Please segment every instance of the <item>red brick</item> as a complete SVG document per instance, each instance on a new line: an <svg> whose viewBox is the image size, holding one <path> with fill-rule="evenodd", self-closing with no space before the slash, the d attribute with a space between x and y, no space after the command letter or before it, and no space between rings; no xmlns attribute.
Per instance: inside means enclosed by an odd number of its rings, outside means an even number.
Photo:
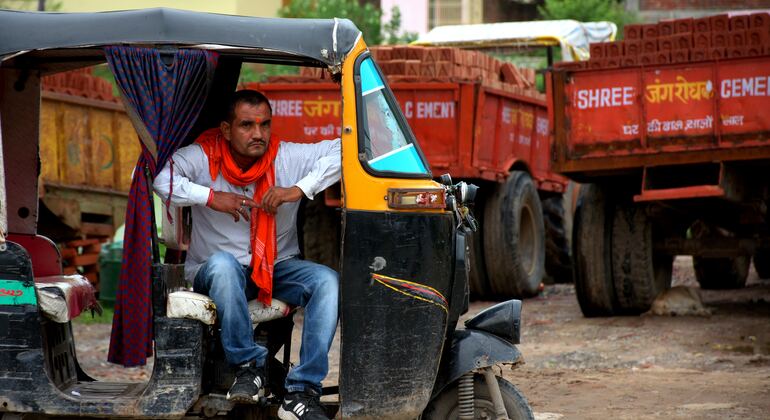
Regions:
<svg viewBox="0 0 770 420"><path fill-rule="evenodd" d="M671 62L671 55L669 51L659 51L659 52L655 54L655 60L656 64L667 64Z"/></svg>
<svg viewBox="0 0 770 420"><path fill-rule="evenodd" d="M606 57L604 58L610 58L619 57L623 56L624 50L623 41L612 42L606 43L605 49Z"/></svg>
<svg viewBox="0 0 770 420"><path fill-rule="evenodd" d="M709 51L706 49L696 49L691 51L690 56L690 61L705 61L710 59Z"/></svg>
<svg viewBox="0 0 770 420"><path fill-rule="evenodd" d="M406 60L407 58L407 52L409 49L409 47L394 47L391 51L391 60Z"/></svg>
<svg viewBox="0 0 770 420"><path fill-rule="evenodd" d="M655 24L644 24L646 25L642 25L642 34L643 32L642 38L645 39L652 39L658 37L659 33L658 30L658 26Z"/></svg>
<svg viewBox="0 0 770 420"><path fill-rule="evenodd" d="M518 72L513 64L509 63L505 63L501 66L500 75L500 79L505 83L514 83L514 84L519 82L519 77Z"/></svg>
<svg viewBox="0 0 770 420"><path fill-rule="evenodd" d="M693 32L693 18L685 18L683 19L678 19L674 21L674 34L685 34Z"/></svg>
<svg viewBox="0 0 770 420"><path fill-rule="evenodd" d="M631 56L635 56L643 53L643 45L641 40L631 40L633 41L626 40L624 43L624 56L628 57Z"/></svg>
<svg viewBox="0 0 770 420"><path fill-rule="evenodd" d="M393 75L406 75L406 60L395 60L388 63L388 70L384 70L386 74Z"/></svg>
<svg viewBox="0 0 770 420"><path fill-rule="evenodd" d="M600 59L605 57L605 43L591 43L590 46L590 57L593 59Z"/></svg>
<svg viewBox="0 0 770 420"><path fill-rule="evenodd" d="M752 29L763 29L766 31L770 31L770 14L766 13L754 13L750 15L749 27Z"/></svg>
<svg viewBox="0 0 770 420"><path fill-rule="evenodd" d="M408 46L406 59L409 60L423 60L424 58L426 48L424 47L412 46L413 47L409 47Z"/></svg>
<svg viewBox="0 0 770 420"><path fill-rule="evenodd" d="M694 19L692 28L694 33L702 33L711 31L711 21L710 17L704 17L702 18Z"/></svg>
<svg viewBox="0 0 770 420"><path fill-rule="evenodd" d="M405 70L404 75L409 76L419 76L420 74L420 61L418 60L406 60L405 63Z"/></svg>
<svg viewBox="0 0 770 420"><path fill-rule="evenodd" d="M619 57L610 57L603 60L604 62L603 67L606 68L616 68L620 67L622 58L622 57L617 56Z"/></svg>
<svg viewBox="0 0 770 420"><path fill-rule="evenodd" d="M711 49L709 53L712 60L720 60L726 58L727 55L726 48L715 48L711 48Z"/></svg>
<svg viewBox="0 0 770 420"><path fill-rule="evenodd" d="M693 34L693 46L696 48L706 48L710 47L711 41L711 34L707 32L703 33L698 32Z"/></svg>
<svg viewBox="0 0 770 420"><path fill-rule="evenodd" d="M454 76L453 71L454 66L453 63L446 61L435 61L436 71L436 77L448 78Z"/></svg>
<svg viewBox="0 0 770 420"><path fill-rule="evenodd" d="M630 67L637 66L638 64L638 56L625 56L621 61L621 66L624 67Z"/></svg>
<svg viewBox="0 0 770 420"><path fill-rule="evenodd" d="M647 39L643 40L642 50L644 54L653 54L658 51L658 46L656 37L651 39Z"/></svg>
<svg viewBox="0 0 770 420"><path fill-rule="evenodd" d="M674 21L668 20L670 21L662 21L657 24L658 28L658 37L663 37L670 36L674 34Z"/></svg>
<svg viewBox="0 0 770 420"><path fill-rule="evenodd" d="M718 31L727 32L729 29L729 20L728 15L724 14L719 15L715 15L710 17L710 24L712 32L720 32Z"/></svg>
<svg viewBox="0 0 770 420"><path fill-rule="evenodd" d="M673 37L669 36L664 36L666 37L659 37L658 40L658 51L669 51L675 49L675 46Z"/></svg>
<svg viewBox="0 0 770 420"><path fill-rule="evenodd" d="M749 29L749 15L740 15L734 16L729 18L729 27L730 31L744 31Z"/></svg>
<svg viewBox="0 0 770 420"><path fill-rule="evenodd" d="M687 49L678 49L671 52L671 63L684 63L690 61L690 51Z"/></svg>
<svg viewBox="0 0 770 420"><path fill-rule="evenodd" d="M650 53L648 54L643 54L639 57L638 62L640 65L649 66L657 64L656 61L656 53Z"/></svg>
<svg viewBox="0 0 770 420"><path fill-rule="evenodd" d="M768 33L767 29L760 29L754 28L747 31L746 36L746 46L762 46L770 43L770 33Z"/></svg>
<svg viewBox="0 0 770 420"><path fill-rule="evenodd" d="M747 52L744 47L729 47L727 50L727 57L730 58L738 58L747 56Z"/></svg>
<svg viewBox="0 0 770 420"><path fill-rule="evenodd" d="M726 48L729 44L729 39L728 34L730 33L724 32L718 32L712 33L711 40L711 48Z"/></svg>
<svg viewBox="0 0 770 420"><path fill-rule="evenodd" d="M693 44L693 40L691 32L686 34L677 34L672 37L674 43L675 49L688 49L692 48Z"/></svg>
<svg viewBox="0 0 770 420"><path fill-rule="evenodd" d="M763 55L763 47L761 46L748 46L743 48L746 52L746 56L752 57L756 56L760 56Z"/></svg>
<svg viewBox="0 0 770 420"><path fill-rule="evenodd" d="M587 68L594 69L599 69L603 68L604 60L602 59L595 59L589 61L589 67Z"/></svg>
<svg viewBox="0 0 770 420"><path fill-rule="evenodd" d="M420 65L420 76L427 77L435 77L436 75L436 69L435 62L430 61L432 62L422 62Z"/></svg>
<svg viewBox="0 0 770 420"><path fill-rule="evenodd" d="M746 31L744 30L729 31L728 46L733 47L742 47L746 45Z"/></svg>
<svg viewBox="0 0 770 420"><path fill-rule="evenodd" d="M423 56L423 60L427 62L434 62L439 60L438 56L438 52L437 48L426 48L424 51Z"/></svg>
<svg viewBox="0 0 770 420"><path fill-rule="evenodd" d="M642 39L642 25L636 24L624 25L624 40L627 41L639 40Z"/></svg>
<svg viewBox="0 0 770 420"><path fill-rule="evenodd" d="M437 56L439 57L436 61L444 61L456 64L461 62L461 55L462 57L461 51L457 48L452 48L446 47L444 48L439 48Z"/></svg>

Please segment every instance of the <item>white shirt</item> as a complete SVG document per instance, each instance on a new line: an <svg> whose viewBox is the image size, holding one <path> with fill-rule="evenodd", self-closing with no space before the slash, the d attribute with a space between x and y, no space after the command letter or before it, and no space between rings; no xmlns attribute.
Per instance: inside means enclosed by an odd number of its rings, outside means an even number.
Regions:
<svg viewBox="0 0 770 420"><path fill-rule="evenodd" d="M178 150L173 156L173 187L171 202L178 207L191 206L193 220L190 244L185 263L185 278L192 282L200 266L216 251L228 251L243 265L249 265L251 261L250 232L250 223L242 218L235 223L232 215L216 211L206 206L210 190L235 193L253 197L255 184L241 187L230 184L221 174L212 183L208 158L200 146L195 143ZM341 158L340 139L310 144L281 142L275 161L275 176L276 186L285 188L296 186L310 199L340 179ZM277 254L276 263L300 254L297 237L296 222L300 201L280 205L276 214ZM156 177L153 185L155 190L165 201L169 193L171 160Z"/></svg>

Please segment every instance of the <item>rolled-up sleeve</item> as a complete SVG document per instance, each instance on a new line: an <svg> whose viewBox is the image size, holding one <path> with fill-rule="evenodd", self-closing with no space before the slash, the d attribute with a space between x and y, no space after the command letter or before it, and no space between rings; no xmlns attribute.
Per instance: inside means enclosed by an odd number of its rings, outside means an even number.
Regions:
<svg viewBox="0 0 770 420"><path fill-rule="evenodd" d="M283 143L284 153L282 157L286 172L292 174L292 178L298 180L293 184L301 189L309 199L313 199L316 194L332 185L340 179L341 171L341 153L340 138L333 140L327 140L311 144Z"/></svg>
<svg viewBox="0 0 770 420"><path fill-rule="evenodd" d="M202 149L194 144L178 150L155 178L153 185L155 192L161 196L165 202L171 190L171 203L178 206L206 205L211 189L207 186L196 184L193 180L197 179L201 170L208 170L208 161ZM172 185L171 168L173 164L173 187Z"/></svg>

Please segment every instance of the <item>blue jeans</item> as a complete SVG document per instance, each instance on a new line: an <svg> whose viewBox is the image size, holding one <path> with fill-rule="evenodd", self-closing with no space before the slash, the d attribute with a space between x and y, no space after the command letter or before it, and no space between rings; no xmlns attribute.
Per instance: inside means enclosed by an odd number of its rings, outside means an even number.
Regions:
<svg viewBox="0 0 770 420"><path fill-rule="evenodd" d="M325 266L296 258L292 258L278 263L274 266L273 297L294 306L300 306L305 308L299 364L290 371L286 379L286 390L292 392L309 389L320 393L322 381L328 373L328 354L336 329L338 317L338 292L339 282L337 272ZM248 313L247 302L257 297L258 290L250 278L250 270L241 265L229 252L217 252L202 265L194 280L194 290L212 298L217 308L217 314L221 327L221 339L228 364L237 365L253 361L259 366L265 366L267 349L254 343L252 324Z"/></svg>

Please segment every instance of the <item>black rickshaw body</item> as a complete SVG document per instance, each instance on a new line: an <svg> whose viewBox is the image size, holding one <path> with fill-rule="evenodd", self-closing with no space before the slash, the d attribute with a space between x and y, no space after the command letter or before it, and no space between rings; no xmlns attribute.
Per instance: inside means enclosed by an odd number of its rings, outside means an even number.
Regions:
<svg viewBox="0 0 770 420"><path fill-rule="evenodd" d="M220 56L210 91L187 142L205 129L216 125L215 114L236 86L242 62L254 62L324 67L342 84L342 245L340 299L341 337L339 411L346 418L417 418L435 396L468 372L500 363L518 364L518 312L498 309L488 320L456 331L457 320L468 309L466 238L474 224L458 187L434 181L425 159L384 78L353 23L345 19L309 20L251 18L163 9L124 12L60 14L0 11L0 138L5 181L0 246L0 285L5 295L0 298L0 413L136 418L226 414L234 407L212 393L211 328L196 320L172 318L166 315L167 292L184 285L177 265L153 264L154 369L148 384L95 382L80 367L75 354L71 322L51 322L39 309L35 281L42 266L62 268L57 248L37 235L39 151L40 78L46 75L105 62L104 47L112 45L138 45L159 49L164 60L177 48L196 48L216 51ZM382 144L382 131L374 126L382 118L388 140ZM31 250L23 245L31 241L44 244ZM509 336L495 329L510 328Z"/></svg>

